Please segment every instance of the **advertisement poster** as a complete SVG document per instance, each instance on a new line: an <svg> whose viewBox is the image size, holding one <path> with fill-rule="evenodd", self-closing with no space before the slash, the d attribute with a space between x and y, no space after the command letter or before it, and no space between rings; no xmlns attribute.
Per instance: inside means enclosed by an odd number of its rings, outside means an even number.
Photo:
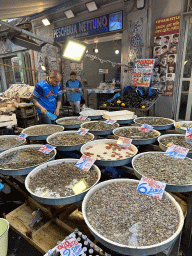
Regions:
<svg viewBox="0 0 192 256"><path fill-rule="evenodd" d="M180 15L176 15L162 19L156 20L155 25L154 49L153 53L155 60L155 65L152 80L152 87L157 88L164 93L165 96L173 96L173 90L174 86L176 69L177 53L178 42L179 38L180 20Z"/></svg>
<svg viewBox="0 0 192 256"><path fill-rule="evenodd" d="M139 86L149 87L151 82L152 74L154 67L155 63L155 59L137 59L135 62L134 72L132 75L132 85Z"/></svg>

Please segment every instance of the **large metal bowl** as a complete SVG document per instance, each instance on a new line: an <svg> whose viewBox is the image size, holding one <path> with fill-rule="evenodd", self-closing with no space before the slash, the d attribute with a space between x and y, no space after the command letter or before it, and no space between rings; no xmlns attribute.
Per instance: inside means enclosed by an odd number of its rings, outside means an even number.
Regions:
<svg viewBox="0 0 192 256"><path fill-rule="evenodd" d="M65 120L72 119L77 119L77 115L76 117L72 116L70 117L66 117L58 119L56 121L57 124L62 126L66 129L75 129L80 128L81 123L72 125L68 125L62 124L60 122ZM91 119L90 118L86 118L86 121L84 122L91 121Z"/></svg>
<svg viewBox="0 0 192 256"><path fill-rule="evenodd" d="M99 135L97 136L102 135L108 135L112 133L113 129L108 129L110 130L95 131L97 130L90 130L88 131L95 135ZM89 122L86 122L82 124L81 125L82 128L84 128L84 125L89 123L93 124L94 122L97 123L98 121L93 121ZM118 122L117 124L116 122L117 126L118 128L119 126ZM105 122L103 121L99 121L100 122Z"/></svg>
<svg viewBox="0 0 192 256"><path fill-rule="evenodd" d="M88 116L88 118L92 119L90 120L95 120L102 119L102 116L105 111L106 110L92 110L97 114L92 115L90 114L92 111L87 110L89 111L84 110L80 112L81 115Z"/></svg>
<svg viewBox="0 0 192 256"><path fill-rule="evenodd" d="M160 243L154 245L148 246L140 246L136 247L130 246L126 246L122 244L116 243L108 239L101 235L92 227L87 218L86 211L87 205L89 200L95 192L108 185L112 183L123 182L138 183L140 182L136 180L126 179L112 179L114 180L109 180L98 184L89 191L86 195L83 201L82 207L82 211L84 219L90 231L95 238L102 244L108 248L113 250L124 255L144 256L148 255L152 255L156 254L165 250L174 243L177 239L182 230L184 222L184 218L182 210L180 206L170 194L166 192L164 192L165 197L169 199L175 206L178 212L180 221L179 220L179 225L174 235L173 235L168 239ZM126 206L129 207L129 205Z"/></svg>
<svg viewBox="0 0 192 256"><path fill-rule="evenodd" d="M48 144L55 146L57 150L62 151L74 151L78 150L76 151L80 150L80 149L84 143L79 144L70 146L54 145L51 143L51 139L55 137L60 134L69 134L76 133L76 131L65 131L63 132L55 133L49 136L46 141L47 141ZM91 135L92 139L90 140L94 140L94 135L90 133L87 134Z"/></svg>
<svg viewBox="0 0 192 256"><path fill-rule="evenodd" d="M54 127L60 127L60 128L62 132L64 129L64 127L60 125L60 126L59 125L49 124L42 124L44 125L39 125L31 126L27 128L22 130L22 134L23 133L29 134L26 132L34 128L35 127L43 127L48 126L52 127L50 126ZM45 139L53 133L48 133L50 134L43 135L39 135L33 136L35 135L29 135L27 138L30 140L36 141L36 140L40 141L38 140L47 140Z"/></svg>
<svg viewBox="0 0 192 256"><path fill-rule="evenodd" d="M101 166L106 166L110 167L115 166L123 166L131 162L131 161L134 156L120 160L110 160L112 161L106 160L97 160L96 159L95 164ZM98 140L90 142L87 143L82 146L80 151L83 155L87 148L93 145L101 143L101 142L106 143L117 143L117 140L109 139L101 139L103 140ZM138 150L135 146L131 144L131 149L134 150L135 155L137 154Z"/></svg>
<svg viewBox="0 0 192 256"><path fill-rule="evenodd" d="M159 137L158 136L159 147L164 151L166 151L168 147L161 143L161 139L168 137L173 137L174 136L175 137L176 136L185 138L185 135L179 134L166 134L168 135L163 135ZM192 158L192 151L191 149L187 155L187 157Z"/></svg>
<svg viewBox="0 0 192 256"><path fill-rule="evenodd" d="M39 166L37 165L33 165L35 166L25 167L27 168L13 169L0 169L0 173L4 175L17 176L22 175L26 175L32 171L36 166ZM35 148L40 148L44 145L38 144L34 144L36 145L28 145L16 147L5 151L0 154L0 158L6 154L9 153L20 150L20 149ZM54 150L54 156L48 161L54 160L57 152L55 148Z"/></svg>
<svg viewBox="0 0 192 256"><path fill-rule="evenodd" d="M154 138L146 139L137 139L139 140L134 139L132 140L132 144L135 145L144 145L151 144L156 142L158 137L161 135L160 132L159 132L155 130L154 130L157 134L158 135ZM139 126L135 126L133 127L123 127L117 128L113 130L113 134L118 138L119 137L121 137L115 134L116 132L117 131L125 129L139 128Z"/></svg>
<svg viewBox="0 0 192 256"><path fill-rule="evenodd" d="M192 183L190 184L180 185L170 184L166 184L165 190L169 192L191 192L192 190ZM135 175L140 179L141 179L143 175L138 171L137 170L134 165L134 163L138 157L139 158L141 155L146 154L155 154L159 153L164 154L164 152L160 152L156 151L158 152L149 152L141 153L135 156L134 157L132 160L132 164L134 171ZM192 164L192 160L191 158L187 158L191 160L191 164ZM143 164L144 166L144 163Z"/></svg>
<svg viewBox="0 0 192 256"><path fill-rule="evenodd" d="M18 135L4 135L0 136L0 142L1 140L1 139L14 138L18 137ZM25 144L26 143L26 139L25 139L21 141L20 142L18 146L15 146L5 150L1 150L1 147L0 149L0 153L1 153L12 148L14 148Z"/></svg>
<svg viewBox="0 0 192 256"><path fill-rule="evenodd" d="M26 188L34 199L41 203L49 205L59 205L70 204L83 200L84 197L89 190L89 189L93 187L99 182L101 175L100 169L95 165L93 165L97 172L98 176L98 178L95 184L83 192L79 194L66 197L55 198L51 197L41 197L32 192L29 188L29 184L30 178L34 176L43 169L47 167L48 166L57 166L57 165L62 163L63 162L75 163L80 159L58 159L60 160L55 160L48 163L43 164L37 167L26 177L25 182L25 186Z"/></svg>
<svg viewBox="0 0 192 256"><path fill-rule="evenodd" d="M175 125L180 124L178 125L188 124L192 124L192 121L179 121L181 122L176 122L174 126L175 126L175 130L179 133L184 134L186 133L187 128L180 126L182 127L178 127Z"/></svg>
<svg viewBox="0 0 192 256"><path fill-rule="evenodd" d="M171 122L171 124L165 125L152 125L155 130L166 130L172 128L175 123L175 121L171 119L167 118L164 118L165 119L170 122ZM145 118L162 118L164 117L138 117L140 118L135 118L134 120L135 124L138 124L136 125L140 126L143 125L138 122L137 121L142 119Z"/></svg>

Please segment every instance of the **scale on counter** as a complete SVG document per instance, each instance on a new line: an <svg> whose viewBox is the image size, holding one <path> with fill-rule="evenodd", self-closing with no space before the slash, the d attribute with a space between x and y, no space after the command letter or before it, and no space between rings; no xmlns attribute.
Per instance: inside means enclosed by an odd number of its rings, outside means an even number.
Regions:
<svg viewBox="0 0 192 256"><path fill-rule="evenodd" d="M103 76L103 82L105 82L105 74L108 74L108 69L99 69L99 74L102 74Z"/></svg>

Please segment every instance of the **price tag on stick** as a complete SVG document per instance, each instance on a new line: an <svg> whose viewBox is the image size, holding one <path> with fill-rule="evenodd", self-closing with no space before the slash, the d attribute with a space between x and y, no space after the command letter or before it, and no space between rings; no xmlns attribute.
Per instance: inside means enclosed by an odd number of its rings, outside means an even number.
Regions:
<svg viewBox="0 0 192 256"><path fill-rule="evenodd" d="M192 128L187 128L185 138L186 142L192 144Z"/></svg>
<svg viewBox="0 0 192 256"><path fill-rule="evenodd" d="M143 124L142 126L138 128L138 130L148 132L153 129L153 127L147 124Z"/></svg>
<svg viewBox="0 0 192 256"><path fill-rule="evenodd" d="M79 115L81 116L77 117L78 120L86 120L88 116Z"/></svg>
<svg viewBox="0 0 192 256"><path fill-rule="evenodd" d="M92 166L96 159L93 159L88 156L84 155L83 155L76 164L75 166L85 171L89 171L89 170Z"/></svg>
<svg viewBox="0 0 192 256"><path fill-rule="evenodd" d="M22 133L14 139L18 140L16 141L21 141L25 139L28 135L24 133Z"/></svg>
<svg viewBox="0 0 192 256"><path fill-rule="evenodd" d="M80 135L85 135L89 130L90 129L80 128L76 133Z"/></svg>
<svg viewBox="0 0 192 256"><path fill-rule="evenodd" d="M124 147L130 148L132 141L132 139L124 137L119 137L119 139L117 141L117 145Z"/></svg>
<svg viewBox="0 0 192 256"><path fill-rule="evenodd" d="M179 160L184 160L189 151L189 149L187 148L181 147L178 145L171 144L167 149L165 153L163 154L170 157L175 158Z"/></svg>
<svg viewBox="0 0 192 256"><path fill-rule="evenodd" d="M112 124L116 123L116 120L113 120L109 118L108 120L104 121L104 123L114 125Z"/></svg>
<svg viewBox="0 0 192 256"><path fill-rule="evenodd" d="M81 248L81 244L79 244L77 240L75 239L77 238L72 238L62 241L62 243L58 245L58 249L61 254L61 255L65 255L76 256L83 254L83 249Z"/></svg>
<svg viewBox="0 0 192 256"><path fill-rule="evenodd" d="M37 151L44 153L45 154L49 154L55 147L52 146L48 144L47 144L43 146Z"/></svg>
<svg viewBox="0 0 192 256"><path fill-rule="evenodd" d="M163 194L166 186L166 183L162 183L162 182L151 179L146 177L142 177L139 183L137 190L141 193L147 193L145 194L151 195L155 198L162 199Z"/></svg>

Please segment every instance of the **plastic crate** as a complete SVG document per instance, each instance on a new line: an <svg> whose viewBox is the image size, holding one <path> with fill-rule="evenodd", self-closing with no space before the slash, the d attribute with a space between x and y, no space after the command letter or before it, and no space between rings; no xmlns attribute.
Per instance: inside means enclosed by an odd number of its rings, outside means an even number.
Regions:
<svg viewBox="0 0 192 256"><path fill-rule="evenodd" d="M37 115L35 106L34 105L31 105L27 106L19 107L16 112L17 117L25 118L32 117Z"/></svg>
<svg viewBox="0 0 192 256"><path fill-rule="evenodd" d="M36 125L37 123L37 118L35 115L34 117L24 118L17 118L17 122L18 126L22 128L26 128L30 126Z"/></svg>

